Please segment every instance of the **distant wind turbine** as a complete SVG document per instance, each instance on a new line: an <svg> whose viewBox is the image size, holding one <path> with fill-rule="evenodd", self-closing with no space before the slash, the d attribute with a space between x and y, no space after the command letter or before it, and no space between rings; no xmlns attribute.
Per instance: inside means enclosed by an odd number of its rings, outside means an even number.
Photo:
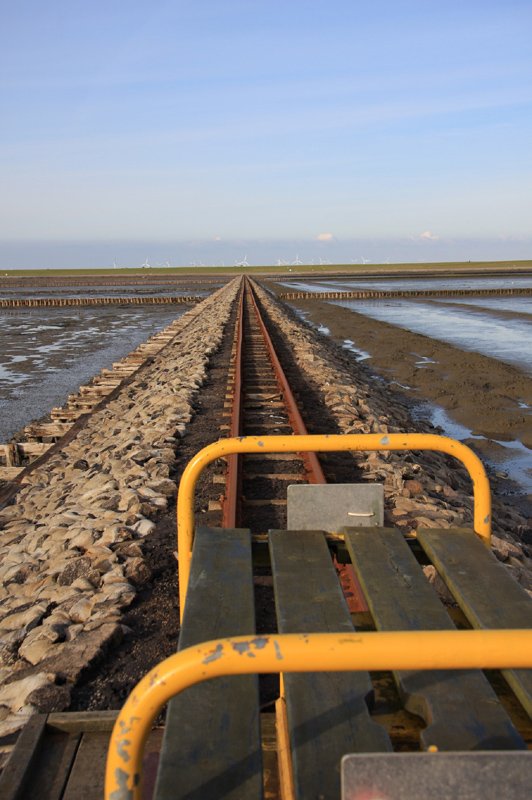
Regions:
<svg viewBox="0 0 532 800"><path fill-rule="evenodd" d="M148 262L148 258L146 258L145 262L140 266L143 268L150 268L150 264Z"/></svg>
<svg viewBox="0 0 532 800"><path fill-rule="evenodd" d="M366 264L370 263L370 260L363 257L361 257L361 262L362 264Z"/></svg>
<svg viewBox="0 0 532 800"><path fill-rule="evenodd" d="M304 263L300 260L299 255L296 255L296 259L292 262L292 265L301 265Z"/></svg>
<svg viewBox="0 0 532 800"><path fill-rule="evenodd" d="M247 260L247 255L240 261L235 261L235 266L238 267L249 267L249 264Z"/></svg>

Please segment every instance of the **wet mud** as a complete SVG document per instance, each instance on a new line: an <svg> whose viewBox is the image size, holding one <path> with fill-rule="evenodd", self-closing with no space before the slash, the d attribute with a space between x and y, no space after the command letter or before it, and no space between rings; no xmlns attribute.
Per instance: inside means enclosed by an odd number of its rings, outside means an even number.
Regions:
<svg viewBox="0 0 532 800"><path fill-rule="evenodd" d="M429 401L445 409L451 418L485 440L473 440L472 444L479 454L487 458L500 456L500 446L497 442L520 442L530 450L530 477L532 477L532 378L515 367L474 352L466 351L423 335L414 333L385 322L375 320L348 309L317 300L301 300L289 303L315 325L328 328L332 338L342 346L349 339L355 349L371 356L365 362L373 371L405 394L414 404Z"/></svg>

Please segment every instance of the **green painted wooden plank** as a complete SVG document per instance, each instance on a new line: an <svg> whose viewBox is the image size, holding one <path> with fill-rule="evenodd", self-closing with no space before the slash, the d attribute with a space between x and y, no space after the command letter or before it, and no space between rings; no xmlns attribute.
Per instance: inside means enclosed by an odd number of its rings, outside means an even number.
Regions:
<svg viewBox="0 0 532 800"><path fill-rule="evenodd" d="M83 734L63 796L63 800L100 800L104 791L105 768L109 738L109 732L91 732Z"/></svg>
<svg viewBox="0 0 532 800"><path fill-rule="evenodd" d="M292 754L296 798L338 798L340 794L340 763L343 755L350 752L379 752L391 750L391 743L385 730L371 719L367 706L372 698L372 685L368 674L359 672L347 673L322 673L288 674L283 676ZM323 531L271 531L270 547L279 633L318 632L354 632L351 618L340 587Z"/></svg>
<svg viewBox="0 0 532 800"><path fill-rule="evenodd" d="M47 726L61 731L73 733L106 731L111 732L118 716L119 711L115 710L105 711L90 711L74 712L70 711L62 712L53 712L48 715Z"/></svg>
<svg viewBox="0 0 532 800"><path fill-rule="evenodd" d="M501 562L489 551L476 534L470 530L455 529L451 530L427 529L418 531L418 540L443 579L470 623L474 628L505 629L532 628L532 600L525 591L513 578ZM505 670L503 674L528 714L532 717L532 670Z"/></svg>
<svg viewBox="0 0 532 800"><path fill-rule="evenodd" d="M64 792L82 737L81 733L67 733L52 729L47 724L46 731L37 758L32 766L30 778L20 800L34 800L37 796L44 800L62 800ZM102 748L107 748L105 742Z"/></svg>
<svg viewBox="0 0 532 800"><path fill-rule="evenodd" d="M0 776L0 799L5 800L18 800L22 795L23 789L31 773L31 769L39 750L46 726L46 714L36 714L30 717L24 728L19 735L15 747Z"/></svg>
<svg viewBox="0 0 532 800"><path fill-rule="evenodd" d="M424 747L435 745L442 750L523 749L525 744L498 700L489 683L482 672L474 670L454 671L442 670L438 671L402 671L395 674L399 690L407 709L423 718L427 726L421 733L421 741ZM364 590L377 630L449 630L454 628L452 621L430 585L400 532L395 530L371 528L367 529L354 528L346 530L346 538L353 565Z"/></svg>
<svg viewBox="0 0 532 800"><path fill-rule="evenodd" d="M227 798L231 800L241 800L262 796L262 770L258 684L258 676L242 676L216 679L190 689L170 701L156 790L156 800ZM207 640L224 636L254 634L255 630L251 543L250 531L200 528L195 537L189 586L178 650Z"/></svg>

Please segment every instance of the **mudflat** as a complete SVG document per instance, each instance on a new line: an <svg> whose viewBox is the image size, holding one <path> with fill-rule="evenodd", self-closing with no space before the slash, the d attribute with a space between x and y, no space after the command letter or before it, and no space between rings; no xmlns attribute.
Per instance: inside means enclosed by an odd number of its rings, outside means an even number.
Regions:
<svg viewBox="0 0 532 800"><path fill-rule="evenodd" d="M472 434L487 437L466 442L483 457L497 461L501 448L496 442L517 441L532 450L532 377L512 366L490 357L464 350L437 340L326 302L317 300L296 300L289 304L304 313L309 321L326 326L334 340L342 345L347 338L353 342L355 347L370 354L371 358L365 362L370 369L390 383L391 391L399 390L414 403L426 400L443 407L454 420L471 430ZM528 473L532 476L532 451ZM525 506L530 507L530 493Z"/></svg>
<svg viewBox="0 0 532 800"><path fill-rule="evenodd" d="M449 410L456 420L476 433L498 440L518 439L532 450L532 378L510 365L477 353L463 350L424 335L413 333L391 324L374 320L362 314L322 301L300 300L290 303L296 308L307 313L312 322L327 326L333 338L339 343L351 339L355 346L371 355L368 365L376 372L390 381L397 381L413 399L426 398Z"/></svg>

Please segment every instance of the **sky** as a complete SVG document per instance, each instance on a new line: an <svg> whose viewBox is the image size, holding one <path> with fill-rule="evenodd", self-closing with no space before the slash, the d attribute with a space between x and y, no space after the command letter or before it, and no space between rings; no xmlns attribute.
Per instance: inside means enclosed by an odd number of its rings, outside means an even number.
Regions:
<svg viewBox="0 0 532 800"><path fill-rule="evenodd" d="M125 1L0 0L0 268L164 264L231 264L246 257L250 265L282 261L384 262L532 258L532 0L381 0L266 0Z"/></svg>

